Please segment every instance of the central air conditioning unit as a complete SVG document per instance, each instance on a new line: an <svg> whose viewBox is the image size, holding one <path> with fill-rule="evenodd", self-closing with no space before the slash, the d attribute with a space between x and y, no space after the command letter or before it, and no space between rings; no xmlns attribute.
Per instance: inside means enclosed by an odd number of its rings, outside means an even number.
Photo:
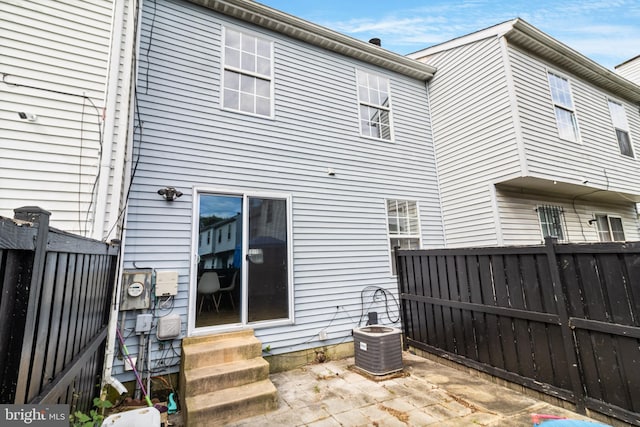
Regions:
<svg viewBox="0 0 640 427"><path fill-rule="evenodd" d="M396 328L377 325L372 325L364 327L353 329L355 361L355 366L360 369L372 375L385 375L399 371L403 369L402 356L401 330Z"/></svg>

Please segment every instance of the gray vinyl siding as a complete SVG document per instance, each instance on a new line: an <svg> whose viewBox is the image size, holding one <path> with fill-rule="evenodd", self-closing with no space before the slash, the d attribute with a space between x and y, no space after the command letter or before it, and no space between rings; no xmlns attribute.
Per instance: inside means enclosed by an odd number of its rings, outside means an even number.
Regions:
<svg viewBox="0 0 640 427"><path fill-rule="evenodd" d="M13 209L26 205L36 205L52 212L51 223L57 228L83 234L91 230L93 186L97 176L100 147L100 126L106 78L112 8L112 2L103 0L74 1L54 1L40 0L30 1L7 0L0 2L0 61L6 82L20 85L0 84L0 189L0 216L13 216ZM35 123L19 119L18 112L34 113L38 116Z"/></svg>
<svg viewBox="0 0 640 427"><path fill-rule="evenodd" d="M443 214L448 246L497 245L496 224L494 218L490 182L501 177L521 173L504 60L498 38L489 38L480 41L437 53L421 60L436 67L437 71L430 85L429 93L440 184Z"/></svg>
<svg viewBox="0 0 640 427"><path fill-rule="evenodd" d="M624 156L620 152L608 107L608 94L592 85L515 48L509 50L514 77L529 175L536 177L578 184L587 179L591 185L597 188L636 194L640 193L640 169L637 157L640 152L640 116L633 104L615 97L611 98L624 105L628 119L635 158ZM573 142L559 139L547 77L547 71L556 72L569 80L579 129L579 142Z"/></svg>
<svg viewBox="0 0 640 427"><path fill-rule="evenodd" d="M637 241L640 237L638 231L635 207L633 203L621 204L607 204L562 198L555 196L535 194L526 195L506 189L496 191L505 245L520 245L539 244L543 242L538 215L536 208L540 205L551 205L560 207L563 211L566 228L566 239L571 242L599 242L596 225L587 222L598 214L604 214L612 216L618 216L622 218L626 241Z"/></svg>
<svg viewBox="0 0 640 427"><path fill-rule="evenodd" d="M347 341L362 312L360 293L366 286L379 286L396 293L396 280L390 273L385 198L418 200L424 247L443 247L443 235L425 83L340 56L222 16L185 2L158 0L154 11L148 4L144 11L138 83L138 107L143 126L135 135L134 162L139 159L129 200L124 267L143 266L179 271L179 291L172 309L183 317L183 333L187 323L194 187L238 191L267 191L292 195L292 236L295 319L294 325L255 329L258 337L276 353ZM220 109L220 47L222 24L245 28L274 42L275 92L275 114L273 119L256 117ZM355 72L357 67L389 77L395 141L381 141L360 137ZM181 190L185 195L170 204L155 192L168 184ZM329 341L317 341L317 332L328 325ZM154 343L152 360L161 355ZM334 177L326 175L328 166L336 170ZM153 21L153 36L150 44L150 30Z"/></svg>

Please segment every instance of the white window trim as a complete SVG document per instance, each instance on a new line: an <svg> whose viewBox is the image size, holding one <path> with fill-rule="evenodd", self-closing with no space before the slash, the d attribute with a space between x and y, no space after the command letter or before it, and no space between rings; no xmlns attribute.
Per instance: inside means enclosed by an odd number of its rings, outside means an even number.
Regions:
<svg viewBox="0 0 640 427"><path fill-rule="evenodd" d="M219 105L221 110L245 115L265 119L275 119L275 40L261 33L257 32L241 27L232 25L224 24L221 28L220 76L219 77L220 82L219 91ZM269 77L270 85L270 115L264 115L246 112L238 109L229 108L224 106L224 79L225 69L242 74L258 78L265 79L266 75L254 73L233 67L226 67L226 29L233 30L245 34L270 42L271 68L270 66L271 74Z"/></svg>
<svg viewBox="0 0 640 427"><path fill-rule="evenodd" d="M609 112L611 122L613 131L613 138L616 143L618 147L618 151L619 155L625 158L631 159L635 159L635 153L633 140L630 129L629 122L625 105L622 101L609 97L607 97L607 108ZM617 104L621 106L624 112L625 116L625 120L627 123L627 128L625 129L619 128L615 126L613 115L612 115L609 103L613 103ZM620 151L618 138L616 132L617 128L618 129L625 131L628 135L631 152L631 156L627 156Z"/></svg>
<svg viewBox="0 0 640 427"><path fill-rule="evenodd" d="M395 277L398 275L393 273L393 263L394 249L391 245L391 239L396 238L417 238L419 242L419 247L423 248L422 230L420 210L420 202L416 199L411 199L400 196L398 197L388 197L383 200L384 205L386 234L387 236L386 243L388 247L388 263L390 276ZM401 235L391 234L389 228L389 222L388 201L407 201L416 203L417 223L418 234L413 235Z"/></svg>
<svg viewBox="0 0 640 427"><path fill-rule="evenodd" d="M575 103L575 98L573 94L572 82L570 77L564 74L551 69L546 69L546 79L552 106L555 123L558 136L561 140L582 144L582 140L581 135L578 115ZM571 107L558 103L553 98L553 94L550 81L549 80L549 74L552 74L557 77L566 80L569 90L569 92L573 106ZM555 111L556 107L563 109L572 113L575 121L575 127L576 139L574 140L563 137L560 133L560 128Z"/></svg>
<svg viewBox="0 0 640 427"><path fill-rule="evenodd" d="M361 137L364 138L377 141L381 141L390 143L395 141L394 127L393 122L393 110L391 88L391 80L388 76L363 68L355 68L354 72L355 76L358 114L358 130ZM387 83L387 89L389 104L388 108L377 104L373 104L361 101L360 96L358 71L376 76L385 79ZM390 139L378 138L363 134L361 125L362 119L360 109L361 105L382 109L388 111L389 123L389 131Z"/></svg>
<svg viewBox="0 0 640 427"><path fill-rule="evenodd" d="M190 275L188 307L187 336L198 336L225 331L240 330L248 328L257 329L295 324L294 288L293 263L293 220L292 195L288 193L264 192L240 188L236 189L193 186L192 215L192 231L190 269ZM197 269L193 267L197 264L198 254L198 248L200 196L204 194L211 194L235 196L242 196L243 212L247 211L248 197L254 197L284 199L287 204L287 237L288 241L287 248L287 261L289 266L287 274L288 288L289 318L282 319L253 322L246 321L244 312L240 323L198 328L195 327L195 320L197 293L193 291L197 282ZM248 251L248 221L243 221L243 240L242 245L244 254ZM247 278L246 264L244 265L242 275Z"/></svg>
<svg viewBox="0 0 640 427"><path fill-rule="evenodd" d="M624 221L622 217L618 215L599 212L595 213L593 218L596 219L595 225L596 229L596 233L598 237L598 242L605 242L600 239L600 231L597 220L597 216L603 216L607 218L608 227L608 231L610 238L610 242L615 242L626 241L626 234L624 225ZM625 240L615 240L613 234L613 230L611 224L611 218L615 218L619 219L622 227L622 231L625 236Z"/></svg>

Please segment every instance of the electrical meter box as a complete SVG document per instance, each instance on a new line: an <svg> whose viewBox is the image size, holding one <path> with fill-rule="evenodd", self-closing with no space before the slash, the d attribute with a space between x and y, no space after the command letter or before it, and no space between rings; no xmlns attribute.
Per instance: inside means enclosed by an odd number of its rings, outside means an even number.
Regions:
<svg viewBox="0 0 640 427"><path fill-rule="evenodd" d="M156 271L155 297L160 297L173 296L177 295L178 287L178 271Z"/></svg>
<svg viewBox="0 0 640 427"><path fill-rule="evenodd" d="M152 278L152 269L138 269L134 270L124 270L123 275L120 305L120 311L150 308L150 293Z"/></svg>

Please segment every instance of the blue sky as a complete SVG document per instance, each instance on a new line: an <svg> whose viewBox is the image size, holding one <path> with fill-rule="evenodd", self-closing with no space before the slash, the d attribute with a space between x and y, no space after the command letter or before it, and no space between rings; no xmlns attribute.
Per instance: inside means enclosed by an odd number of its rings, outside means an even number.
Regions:
<svg viewBox="0 0 640 427"><path fill-rule="evenodd" d="M518 17L591 59L610 69L619 64L640 54L640 0L469 0L463 1L419 0L258 0L263 4L364 41L374 37L382 38L382 47L400 54L406 54Z"/></svg>

